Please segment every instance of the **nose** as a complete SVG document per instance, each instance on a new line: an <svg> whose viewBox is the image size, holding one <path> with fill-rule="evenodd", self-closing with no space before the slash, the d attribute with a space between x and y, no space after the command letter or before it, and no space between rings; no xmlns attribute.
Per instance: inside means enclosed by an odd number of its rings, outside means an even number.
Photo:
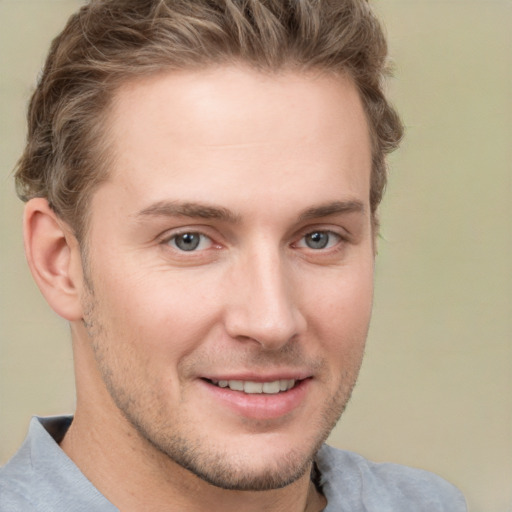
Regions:
<svg viewBox="0 0 512 512"><path fill-rule="evenodd" d="M277 251L255 251L242 258L232 276L227 292L229 296L225 319L225 326L228 333L232 338L246 341L251 340L258 343L266 350L278 350L304 331L306 326L306 321L299 307L298 289L294 287L293 270L291 266L287 264Z"/></svg>

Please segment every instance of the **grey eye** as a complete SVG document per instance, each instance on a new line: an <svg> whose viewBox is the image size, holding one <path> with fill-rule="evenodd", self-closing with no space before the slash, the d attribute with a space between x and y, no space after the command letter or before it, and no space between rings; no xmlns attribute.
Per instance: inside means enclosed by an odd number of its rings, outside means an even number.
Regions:
<svg viewBox="0 0 512 512"><path fill-rule="evenodd" d="M323 249L327 247L329 243L330 239L330 233L326 232L318 231L307 234L304 238L306 246L312 249Z"/></svg>
<svg viewBox="0 0 512 512"><path fill-rule="evenodd" d="M302 248L306 248L310 249L317 250L329 249L337 245L343 239L340 235L332 231L326 230L317 230L304 235L298 243L296 247Z"/></svg>
<svg viewBox="0 0 512 512"><path fill-rule="evenodd" d="M171 239L171 243L177 248L183 251L193 251L197 249L200 245L204 236L198 233L183 233L175 236Z"/></svg>

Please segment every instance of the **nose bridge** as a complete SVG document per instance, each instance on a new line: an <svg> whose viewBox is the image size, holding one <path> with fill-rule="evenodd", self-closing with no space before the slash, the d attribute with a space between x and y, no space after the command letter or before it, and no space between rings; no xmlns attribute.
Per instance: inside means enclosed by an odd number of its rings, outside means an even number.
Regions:
<svg viewBox="0 0 512 512"><path fill-rule="evenodd" d="M234 295L228 315L227 328L229 333L234 337L252 339L268 349L276 349L284 345L303 329L304 321L297 304L293 286L291 268L287 266L283 256L283 251L269 243L260 243L251 250L246 251L239 261L239 265L236 273L237 277L231 289Z"/></svg>

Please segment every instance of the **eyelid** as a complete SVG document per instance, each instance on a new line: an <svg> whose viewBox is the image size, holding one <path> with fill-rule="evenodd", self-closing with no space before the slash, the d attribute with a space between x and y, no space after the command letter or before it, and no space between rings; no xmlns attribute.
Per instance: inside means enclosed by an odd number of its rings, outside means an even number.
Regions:
<svg viewBox="0 0 512 512"><path fill-rule="evenodd" d="M175 238L185 234L195 234L210 240L210 247L197 251L189 251L192 252L201 252L213 247L221 247L222 244L217 242L217 237L210 233L211 229L201 225L202 226L181 226L176 228L172 228L165 231L156 238L156 241L161 245L167 245L178 252L186 252L171 246L170 242Z"/></svg>
<svg viewBox="0 0 512 512"><path fill-rule="evenodd" d="M331 229L313 229L305 232L299 237L297 241L294 245L297 247L306 249L311 250L316 252L323 251L327 251L332 249L340 244L340 242L346 241L346 237L338 232ZM321 233L326 234L336 239L336 240L332 242L329 239L328 243L328 247L315 249L306 245L305 240L308 235L311 235L315 233Z"/></svg>
<svg viewBox="0 0 512 512"><path fill-rule="evenodd" d="M346 241L350 241L352 237L351 233L346 229L340 225L326 224L310 224L298 230L294 240L300 240L309 234L317 232L328 233L334 234L342 240Z"/></svg>
<svg viewBox="0 0 512 512"><path fill-rule="evenodd" d="M166 243L175 249L179 252L198 252L206 250L210 248L213 243L212 239L208 236L202 233L189 231L190 232L186 232L174 235L170 237ZM199 238L197 247L194 247L189 250L184 249L180 248L178 244L178 240L180 237L184 237L184 235L192 235ZM203 247L206 243L207 247Z"/></svg>

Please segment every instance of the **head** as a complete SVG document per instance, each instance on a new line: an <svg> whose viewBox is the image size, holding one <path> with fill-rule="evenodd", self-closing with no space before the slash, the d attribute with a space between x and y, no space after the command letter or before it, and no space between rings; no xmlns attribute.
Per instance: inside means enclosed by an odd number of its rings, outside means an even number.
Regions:
<svg viewBox="0 0 512 512"><path fill-rule="evenodd" d="M109 0L90 3L75 16L55 43L31 105L29 142L17 174L21 195L29 201L26 235L30 263L38 284L54 309L71 322L77 366L77 428L98 417L121 439L158 459L160 465L173 465L223 489L260 490L285 487L308 474L313 456L338 419L349 398L359 370L371 312L376 213L385 182L385 155L398 144L402 127L380 88L386 69L386 45L380 28L365 1L162 1Z"/></svg>
<svg viewBox="0 0 512 512"><path fill-rule="evenodd" d="M372 166L370 201L374 223L386 182L385 155L397 147L402 134L401 122L383 94L383 81L388 72L387 47L383 33L366 0L330 0L321 2L308 0L274 0L241 2L229 0L202 1L126 0L93 0L72 17L61 35L54 40L44 70L30 104L28 116L28 141L16 173L17 194L25 201L35 197L45 197L58 215L70 225L81 242L86 231L89 201L94 191L108 176L113 156L109 148L105 118L112 106L112 101L121 85L135 78L154 75L164 71L200 69L209 66L241 63L266 72L277 72L288 69L346 75L353 80L363 103L372 139Z"/></svg>

